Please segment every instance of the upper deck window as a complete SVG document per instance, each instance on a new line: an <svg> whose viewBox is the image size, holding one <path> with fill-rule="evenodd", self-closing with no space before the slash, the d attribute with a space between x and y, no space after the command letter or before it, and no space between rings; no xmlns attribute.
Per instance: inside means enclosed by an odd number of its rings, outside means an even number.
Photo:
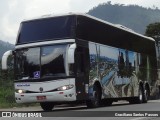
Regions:
<svg viewBox="0 0 160 120"><path fill-rule="evenodd" d="M37 20L22 22L19 35L18 34L18 39L17 44L21 44L33 42L49 40L57 39L68 38L73 38L74 34L74 29L75 25L74 16L63 16L59 17L47 18Z"/></svg>

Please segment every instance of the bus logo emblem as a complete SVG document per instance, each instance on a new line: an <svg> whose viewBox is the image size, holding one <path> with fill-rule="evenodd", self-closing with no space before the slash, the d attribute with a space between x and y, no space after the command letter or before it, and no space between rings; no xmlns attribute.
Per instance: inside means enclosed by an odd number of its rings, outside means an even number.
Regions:
<svg viewBox="0 0 160 120"><path fill-rule="evenodd" d="M43 88L41 87L39 88L40 92L43 92Z"/></svg>

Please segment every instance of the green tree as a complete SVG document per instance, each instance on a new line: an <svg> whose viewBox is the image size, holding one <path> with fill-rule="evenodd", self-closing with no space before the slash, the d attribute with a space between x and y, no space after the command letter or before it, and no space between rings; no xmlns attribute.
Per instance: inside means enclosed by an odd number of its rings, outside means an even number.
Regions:
<svg viewBox="0 0 160 120"><path fill-rule="evenodd" d="M149 24L147 27L145 34L147 36L155 38L156 37L160 37L160 22L156 22L156 23Z"/></svg>

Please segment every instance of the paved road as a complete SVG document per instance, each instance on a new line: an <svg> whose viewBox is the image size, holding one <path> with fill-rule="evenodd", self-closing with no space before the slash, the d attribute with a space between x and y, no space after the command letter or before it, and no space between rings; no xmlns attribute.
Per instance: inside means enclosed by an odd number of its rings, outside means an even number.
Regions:
<svg viewBox="0 0 160 120"><path fill-rule="evenodd" d="M4 109L0 109L0 111L17 111L21 112L26 111L39 112L37 113L47 114L55 116L59 116L60 117L56 117L48 118L50 117L45 118L47 120L52 120L53 118L57 120L70 120L74 119L81 120L83 119L88 120L125 120L159 120L160 118L160 113L158 118L156 117L104 117L107 114L124 113L121 111L129 111L129 113L135 113L136 111L140 111L137 113L143 113L143 111L160 111L160 100L154 100L150 101L146 104L132 104L132 105L127 102L123 101L117 102L119 103L114 103L112 106L96 108L97 109L87 109L86 106L70 107L59 106L55 108L52 112L43 112L40 107L32 107L20 108ZM99 115L104 116L102 117L87 117L88 115L90 116L94 115L93 116ZM44 119L44 118L30 118L30 120L34 119L39 120L40 120ZM70 116L74 116L77 115L82 117L65 117L69 115ZM0 118L0 120L8 120L5 118ZM16 120L18 119L17 118L13 118L10 119ZM27 120L27 118L23 118L24 119L22 120ZM18 118L19 119L23 119L22 118ZM114 112L111 112L112 111Z"/></svg>

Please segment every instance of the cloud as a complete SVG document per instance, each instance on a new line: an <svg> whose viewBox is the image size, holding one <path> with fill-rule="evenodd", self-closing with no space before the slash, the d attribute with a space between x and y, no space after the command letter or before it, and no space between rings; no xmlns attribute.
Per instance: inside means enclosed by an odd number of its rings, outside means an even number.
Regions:
<svg viewBox="0 0 160 120"><path fill-rule="evenodd" d="M65 13L69 11L70 10L69 5L69 1L71 0L65 0L65 2L61 0L29 0L1 0L1 3L4 3L2 4L0 4L1 11L0 12L0 18L1 16L0 23L0 39L3 40L7 41L14 44L16 40L16 38L20 23L22 20L34 17L41 16L46 14L50 14Z"/></svg>
<svg viewBox="0 0 160 120"><path fill-rule="evenodd" d="M98 6L98 4L103 3L108 1L106 0L70 0L70 4L69 2L71 11L76 12L80 12L84 13L87 12L92 8L96 6Z"/></svg>
<svg viewBox="0 0 160 120"><path fill-rule="evenodd" d="M7 1L3 0L2 4L0 6L1 8L2 6L3 12L0 13L1 18L0 21L0 39L7 41L11 43L15 43L18 30L20 21L24 20L23 19L24 11L22 10L25 5L23 2L23 5L21 1L19 2L16 0L9 0Z"/></svg>
<svg viewBox="0 0 160 120"><path fill-rule="evenodd" d="M62 0L32 0L32 2L27 4L27 6L25 10L25 12L26 16L24 17L32 17L39 16L47 14L53 14L64 13L69 11L69 0L66 0L62 2Z"/></svg>

